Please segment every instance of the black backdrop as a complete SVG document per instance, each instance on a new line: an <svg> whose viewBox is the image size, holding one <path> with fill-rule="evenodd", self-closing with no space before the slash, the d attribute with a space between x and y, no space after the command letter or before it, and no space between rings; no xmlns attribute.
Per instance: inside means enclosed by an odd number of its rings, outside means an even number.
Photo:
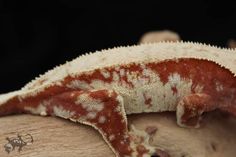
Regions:
<svg viewBox="0 0 236 157"><path fill-rule="evenodd" d="M229 38L236 38L236 9L234 4L226 1L222 2L212 1L183 2L159 1L153 3L146 1L121 4L96 2L90 3L83 3L80 1L59 0L55 2L32 0L27 2L7 0L0 3L1 7L0 18L0 69L1 73L0 78L0 93L18 89L28 82L36 76L52 68L56 65L63 63L68 60L70 60L83 53L121 45L129 45L136 44L143 33L152 30L156 30L169 29L178 32L183 40L199 41L224 47Z"/></svg>

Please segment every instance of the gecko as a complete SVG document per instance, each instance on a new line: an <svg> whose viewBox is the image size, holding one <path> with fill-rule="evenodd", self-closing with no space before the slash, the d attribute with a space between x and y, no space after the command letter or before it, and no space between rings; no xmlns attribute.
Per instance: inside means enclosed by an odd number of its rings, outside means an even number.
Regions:
<svg viewBox="0 0 236 157"><path fill-rule="evenodd" d="M12 114L29 113L44 116L55 116L67 119L94 127L102 136L105 141L117 157L136 157L161 156L154 147L150 146L142 138L137 141L137 137L128 126L127 115L132 114L156 112L163 112L167 111L176 113L177 124L181 127L188 127L199 128L203 113L215 110L219 110L236 116L236 80L235 76L236 72L236 50L217 47L199 43L187 42L179 41L181 42L163 42L112 48L82 55L71 61L57 67L36 78L19 90L0 95L0 116Z"/></svg>

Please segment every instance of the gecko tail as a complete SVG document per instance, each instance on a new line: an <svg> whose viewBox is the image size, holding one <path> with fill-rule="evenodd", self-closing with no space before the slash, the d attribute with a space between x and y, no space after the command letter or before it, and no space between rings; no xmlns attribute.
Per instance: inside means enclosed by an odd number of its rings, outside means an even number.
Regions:
<svg viewBox="0 0 236 157"><path fill-rule="evenodd" d="M12 114L20 113L21 112L18 107L18 106L20 102L18 98L19 92L20 91L15 91L13 92L12 92L4 94L0 94L0 116L4 116Z"/></svg>

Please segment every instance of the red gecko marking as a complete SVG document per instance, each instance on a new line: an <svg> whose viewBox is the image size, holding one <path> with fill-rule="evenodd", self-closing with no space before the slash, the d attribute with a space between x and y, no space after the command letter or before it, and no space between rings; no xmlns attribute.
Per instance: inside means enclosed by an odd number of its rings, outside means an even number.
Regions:
<svg viewBox="0 0 236 157"><path fill-rule="evenodd" d="M171 88L174 96L175 95L178 93L178 88L177 90L176 86L172 86Z"/></svg>
<svg viewBox="0 0 236 157"><path fill-rule="evenodd" d="M139 144L136 148L138 155L137 153L137 157L143 157L143 155L149 152L145 147L146 146L140 145Z"/></svg>
<svg viewBox="0 0 236 157"><path fill-rule="evenodd" d="M136 72L138 74L137 77L141 76L142 71L143 69L139 66L141 65L135 64L130 64L128 67L125 65L119 67L119 69L123 69L123 70L125 74L122 76L121 77L120 71L116 70L115 67L112 67L104 68L104 72L105 70L108 74L109 72L110 77L106 78L103 76L101 70L98 70L98 69L93 72L88 74L86 73L82 74L75 78L70 77L70 78L68 77L66 82L70 82L68 81L71 80L78 79L78 80L87 82L89 84L94 80L99 80L104 82L105 83L111 83L113 80L113 72L116 72L120 79L119 81L120 83L124 82L132 88L134 87L133 83L129 81L126 74L129 73Z"/></svg>
<svg viewBox="0 0 236 157"><path fill-rule="evenodd" d="M150 126L146 127L145 131L150 135L152 135L150 136L154 135L157 131L158 130L156 126Z"/></svg>
<svg viewBox="0 0 236 157"><path fill-rule="evenodd" d="M143 95L145 102L144 100L145 105L147 105L149 107L153 106L151 105L152 99L147 97L146 93L143 93Z"/></svg>

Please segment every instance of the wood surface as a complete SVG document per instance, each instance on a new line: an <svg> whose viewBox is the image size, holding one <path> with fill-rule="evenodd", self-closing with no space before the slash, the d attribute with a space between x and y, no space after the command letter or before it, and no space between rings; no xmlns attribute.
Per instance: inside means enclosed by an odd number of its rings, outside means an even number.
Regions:
<svg viewBox="0 0 236 157"><path fill-rule="evenodd" d="M64 156L73 157L114 157L114 155L97 131L90 127L59 118L51 117L44 117L28 115L12 115L14 116L0 117L0 157L66 157ZM174 157L191 157L189 156L204 157L206 156L217 157L223 156L228 157L235 157L236 135L235 136L236 128L236 123L234 118L222 117L217 115L209 116L204 118L204 122L200 129L191 129L181 128L176 125L175 113L166 113L158 114L144 114L128 116L129 124L132 124L140 130L145 130L146 127L150 126L154 126L158 128L157 132L150 143L151 145L164 148ZM5 151L4 146L7 142L6 137L12 138L13 137L17 137L18 132L20 135L31 134L34 140L32 144L27 145L22 148L22 151L18 152L18 148L10 152L9 154Z"/></svg>

